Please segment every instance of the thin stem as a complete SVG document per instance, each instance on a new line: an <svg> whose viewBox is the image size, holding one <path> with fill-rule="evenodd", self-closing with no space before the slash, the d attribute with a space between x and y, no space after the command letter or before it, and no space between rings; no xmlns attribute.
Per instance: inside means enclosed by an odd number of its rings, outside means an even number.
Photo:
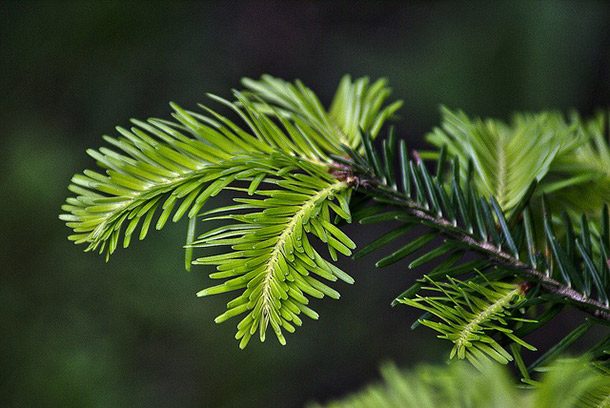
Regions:
<svg viewBox="0 0 610 408"><path fill-rule="evenodd" d="M302 228L302 221L305 215L310 212L317 205L331 196L348 188L348 184L342 181L338 181L321 190L302 204L301 208L292 216L292 220L287 224L285 229L279 237L265 266L263 288L260 302L262 302L262 313L263 319L261 320L265 326L270 318L273 298L272 293L272 281L276 279L274 271L278 267L278 260L285 252L286 241L295 233L296 228Z"/></svg>
<svg viewBox="0 0 610 408"><path fill-rule="evenodd" d="M457 340L454 341L457 348L467 348L471 335L475 334L474 332L480 330L480 325L490 319L490 316L494 316L499 312L503 311L505 307L507 307L515 296L521 293L521 287L518 287L510 291L503 296L499 298L494 302L490 304L481 311L475 315L461 331Z"/></svg>
<svg viewBox="0 0 610 408"><path fill-rule="evenodd" d="M398 191L374 179L367 179L359 178L357 185L364 186L367 193L372 195L381 194L391 198L395 205L402 207L408 214L423 221L429 226L438 230L441 234L464 243L471 249L485 255L496 264L520 271L528 280L539 282L544 290L567 299L574 303L581 309L601 319L610 321L610 309L605 303L592 299L568 286L548 276L544 273L518 259L513 255L504 251L499 247L489 242L479 240L474 236L455 226L452 222L442 217L431 215L428 211L411 199Z"/></svg>

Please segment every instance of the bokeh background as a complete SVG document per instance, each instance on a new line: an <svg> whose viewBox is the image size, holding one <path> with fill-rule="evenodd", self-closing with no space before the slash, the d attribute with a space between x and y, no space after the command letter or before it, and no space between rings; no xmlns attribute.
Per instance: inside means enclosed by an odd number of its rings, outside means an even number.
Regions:
<svg viewBox="0 0 610 408"><path fill-rule="evenodd" d="M439 121L438 105L458 107L473 115L508 117L514 110L577 109L587 115L610 101L610 1L385 2L239 1L230 2L32 1L1 1L0 5L0 406L123 407L290 407L342 395L377 377L379 363L390 360L405 368L419 362L443 361L446 346L428 331L408 329L416 314L403 308L391 309L388 302L415 278L404 266L379 271L373 268L373 259L341 261L341 266L356 276L356 286L341 286L342 300L317 303L321 320L307 323L283 348L273 341L262 344L255 341L243 352L233 339L234 322L215 325L212 318L223 311L226 298L197 299L194 294L209 283L205 268L184 272L181 247L187 226L175 224L116 254L109 263L72 245L66 238L69 230L57 219L72 174L95 164L83 151L101 144L101 135L113 132L114 124L127 125L130 117L168 116L170 99L192 108L210 92L227 97L243 76L258 77L265 72L288 79L302 78L328 103L342 74L389 77L396 97L406 99L398 132L413 147L423 146L423 135ZM349 228L358 243L369 241L376 231ZM556 323L557 333L570 328L570 319ZM543 343L561 335L551 331L538 338Z"/></svg>

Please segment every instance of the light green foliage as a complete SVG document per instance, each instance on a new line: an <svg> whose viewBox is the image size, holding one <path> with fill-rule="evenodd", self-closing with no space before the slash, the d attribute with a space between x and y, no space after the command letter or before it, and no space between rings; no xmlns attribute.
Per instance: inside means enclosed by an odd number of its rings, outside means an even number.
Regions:
<svg viewBox="0 0 610 408"><path fill-rule="evenodd" d="M257 199L247 198L235 198L237 205L208 211L203 220L227 219L236 222L206 232L191 244L195 247L229 246L231 250L226 253L199 258L193 262L199 265L215 265L218 271L209 276L215 279L228 279L223 283L201 291L198 295L203 296L244 289L242 294L227 304L228 310L215 320L219 323L242 313L247 313L238 325L237 337L241 348L246 346L251 336L258 330L261 341L265 340L265 332L270 324L281 343L286 344L282 329L292 332L301 324L300 313L317 320L318 314L308 307L308 296L319 298L327 296L338 300L339 293L321 282L320 278L332 281L339 279L352 284L353 279L323 258L310 243L308 235L312 235L327 243L331 257L336 260L336 251L348 256L356 244L333 224L333 214L350 223L348 184L335 180L322 166L299 162L293 158L276 156L271 158L276 174L282 174L280 178L265 180L281 189L256 190ZM296 163L308 172L291 174L287 170ZM263 164L268 160L260 159Z"/></svg>
<svg viewBox="0 0 610 408"><path fill-rule="evenodd" d="M563 202L562 209L577 213L584 211L596 213L602 205L610 200L610 151L606 139L608 130L607 115L600 113L592 120L586 121L574 114L567 120L560 113L516 114L510 124L494 119L471 119L460 111L455 112L443 107L442 112L442 125L427 136L427 140L437 147L446 146L449 154L458 157L463 168L471 160L475 168L474 177L480 192L487 196L494 196L503 209L511 210L525 194L532 181L540 182L535 195L546 193L552 202Z"/></svg>
<svg viewBox="0 0 610 408"><path fill-rule="evenodd" d="M513 309L517 309L524 299L522 289L518 285L501 282L491 282L483 279L483 282L470 281L464 282L451 278L446 282L435 282L427 278L429 285L421 288L428 291L425 295L418 294L414 299L402 298L397 302L418 308L439 319L439 321L421 319L420 323L440 333L439 338L449 339L454 345L449 358L467 359L476 366L481 367L482 361L490 358L505 365L513 359L510 353L488 334L491 333L500 333L514 343L535 351L535 348L517 337L507 324L512 320L520 319L513 315Z"/></svg>
<svg viewBox="0 0 610 408"><path fill-rule="evenodd" d="M462 112L453 112L443 107L442 129L438 128L428 135L427 140L438 147L446 145L449 154L458 157L461 165L465 168L471 159L475 169L475 179L480 191L485 195L495 197L502 208L510 210L522 199L533 181L539 181L548 173L550 165L561 148L564 136L548 130L549 124L554 123L555 119L552 115L544 114L537 116L516 116L512 127L498 120L471 120Z"/></svg>
<svg viewBox="0 0 610 408"><path fill-rule="evenodd" d="M373 138L377 136L383 125L402 105L402 101L396 101L387 106L383 105L391 93L386 80L380 79L372 83L366 77L353 80L348 76L343 77L328 111L326 111L314 93L299 81L293 84L265 74L259 82L247 78L242 81L245 86L255 92L257 97L277 107L275 112L278 116L288 118L292 121L302 130L313 130L330 139L337 139L340 143L355 149L360 148L362 141L362 132L369 133ZM262 111L269 111L264 104L258 104Z"/></svg>
<svg viewBox="0 0 610 408"><path fill-rule="evenodd" d="M227 279L224 283L199 292L204 295L244 289L242 294L227 304L228 310L215 320L219 322L246 312L238 327L237 337L242 348L257 330L262 341L269 324L284 345L283 329L291 332L301 323L300 312L315 319L318 315L307 306L308 296L337 298L339 294L318 279L352 282L352 278L321 257L308 241L308 234L326 242L333 261L337 252L349 255L355 244L334 225L340 221L350 221L348 184L332 176L332 154L341 153L341 144L347 141L355 148L359 148L361 131L376 132L401 104L384 105L390 92L383 80L371 83L364 77L353 82L347 77L342 80L331 110L326 111L311 91L299 82L292 84L267 76L260 81L247 80L248 92L234 92L235 103L210 95L213 100L231 110L240 118L241 125L203 105L200 112L187 111L172 103L174 121L160 119L134 120L131 129L117 128L120 137L103 137L113 147L87 150L103 171L88 170L74 176L69 189L76 195L67 199L60 217L75 232L69 238L109 257L121 243L126 248L139 227L139 239L145 238L152 224L161 230L169 219L175 222L186 216L190 219L186 255L188 269L194 247L229 246L229 252L200 258L194 263L217 265L212 278ZM206 212L205 219L233 220L234 224L220 227L195 239L196 221L207 201L224 190L243 195L237 184L247 186L244 191L255 198L235 198L238 204Z"/></svg>
<svg viewBox="0 0 610 408"><path fill-rule="evenodd" d="M311 408L399 408L405 407L432 408L442 407L454 408L604 408L610 405L610 376L593 369L587 362L581 359L561 360L546 368L541 380L530 387L520 389L516 387L507 371L499 366L485 364L479 372L466 365L458 363L447 366L422 366L410 371L401 371L392 365L387 365L382 368L383 383L372 385L357 393L324 405L312 404Z"/></svg>
<svg viewBox="0 0 610 408"><path fill-rule="evenodd" d="M577 125L577 131L579 135L575 135L574 140L581 141L572 149L565 149L552 164L552 175L558 179L554 186L563 187L556 189L557 193L552 198L563 203L563 207L572 211L576 209L593 214L605 203L610 203L610 126L608 122L610 111L603 113L598 113L593 119L584 121L574 114L574 121ZM548 188L551 192L556 190Z"/></svg>

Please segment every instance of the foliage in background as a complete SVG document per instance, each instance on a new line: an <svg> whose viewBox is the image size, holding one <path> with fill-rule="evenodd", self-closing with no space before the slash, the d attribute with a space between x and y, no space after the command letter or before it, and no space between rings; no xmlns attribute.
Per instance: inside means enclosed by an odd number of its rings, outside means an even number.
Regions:
<svg viewBox="0 0 610 408"><path fill-rule="evenodd" d="M598 209L610 201L610 152L607 141L609 129L608 122L609 112L599 112L592 120L583 120L575 112L568 118L557 112L546 112L538 114L516 114L510 124L494 119L471 119L462 112L442 108L442 125L426 136L427 140L438 148L445 146L449 154L458 158L464 168L471 160L475 168L475 180L480 191L497 199L502 208L510 210L523 198L532 182L536 181L540 184L534 193L538 196L545 194L550 202L554 203L557 212L568 211L573 215L582 212L598 215ZM438 155L431 151L430 158Z"/></svg>
<svg viewBox="0 0 610 408"><path fill-rule="evenodd" d="M558 360L544 369L541 380L528 387L516 388L510 375L505 368L495 365L487 364L478 371L465 364L453 364L448 367L434 366L423 366L407 371L400 371L393 365L387 365L381 368L383 383L368 386L358 393L322 405L327 408L389 408L408 407L429 408L442 407L453 408L466 407L511 408L517 406L525 408L567 408L606 407L610 405L610 376L594 369L583 359ZM322 408L317 404L312 404L310 408Z"/></svg>

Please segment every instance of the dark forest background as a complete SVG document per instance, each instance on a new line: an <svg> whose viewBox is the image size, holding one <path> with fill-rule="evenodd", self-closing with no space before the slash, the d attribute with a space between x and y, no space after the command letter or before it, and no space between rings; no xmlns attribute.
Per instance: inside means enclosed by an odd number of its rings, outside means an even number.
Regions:
<svg viewBox="0 0 610 408"><path fill-rule="evenodd" d="M216 326L212 318L223 311L226 298L197 299L194 294L209 283L205 268L184 272L182 249L186 224L173 225L118 253L106 264L101 257L84 253L65 239L69 231L57 218L71 174L95 165L84 149L101 145L103 134L113 133L114 125L128 125L129 118L168 117L170 100L192 108L210 92L227 97L242 77L268 73L288 79L301 78L328 103L342 74L389 77L395 97L406 100L397 132L413 147L423 147L423 135L439 122L439 104L461 108L471 115L509 117L515 110L576 109L586 114L609 104L610 91L610 1L387 2L239 1L228 2L40 1L4 1L0 3L0 343L0 405L8 407L42 406L81 407L289 407L342 395L376 378L379 364L390 359L402 367L443 360L447 346L426 329L412 331L408 328L417 315L406 308L391 309L388 303L416 277L403 266L375 271L372 258L358 263L343 258L340 265L358 280L354 287L340 286L342 300L317 303L321 320L309 322L281 348L273 339L263 344L253 341L246 351L239 351L233 338L235 321ZM358 243L368 242L375 232L369 229L349 228ZM540 346L562 335L549 331L535 339ZM559 334L573 324L568 317L554 325Z"/></svg>

